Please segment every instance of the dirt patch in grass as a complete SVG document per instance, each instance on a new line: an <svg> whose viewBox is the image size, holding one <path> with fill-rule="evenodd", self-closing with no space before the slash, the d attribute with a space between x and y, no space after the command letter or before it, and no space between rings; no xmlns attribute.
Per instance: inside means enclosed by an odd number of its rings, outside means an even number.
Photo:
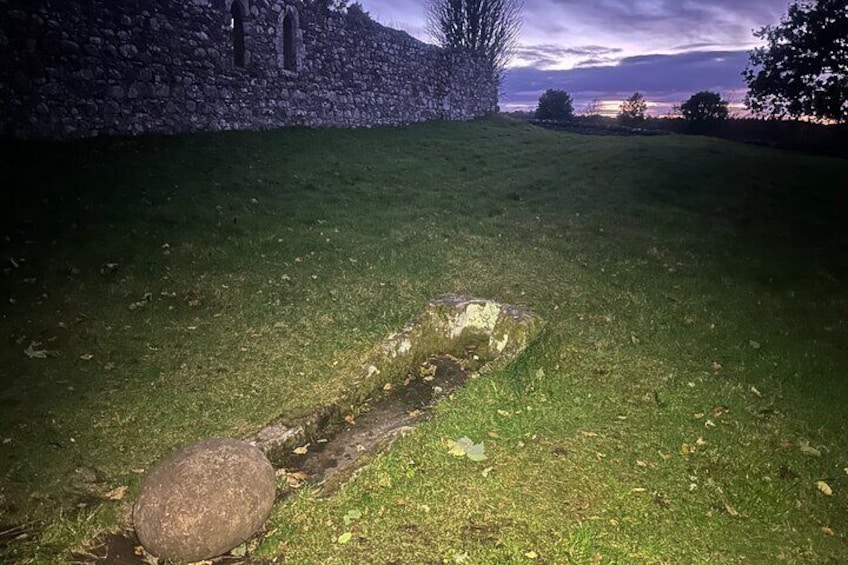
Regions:
<svg viewBox="0 0 848 565"><path fill-rule="evenodd" d="M389 446L398 437L426 418L434 403L460 387L468 377L461 360L448 356L434 357L423 364L419 375L410 374L400 385L392 389L392 394L377 402L355 419L349 416L338 423L342 428L329 437L321 437L318 433L309 444L311 448L302 456L294 455L290 461L295 473L303 473L309 482L321 484L326 495L333 492L366 460Z"/></svg>

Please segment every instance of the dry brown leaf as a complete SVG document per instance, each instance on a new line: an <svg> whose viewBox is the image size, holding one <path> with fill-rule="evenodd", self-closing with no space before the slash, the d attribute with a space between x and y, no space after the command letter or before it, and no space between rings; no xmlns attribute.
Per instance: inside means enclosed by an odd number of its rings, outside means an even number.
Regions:
<svg viewBox="0 0 848 565"><path fill-rule="evenodd" d="M355 425L355 419L353 415L348 415L344 417L344 421L349 425Z"/></svg>
<svg viewBox="0 0 848 565"><path fill-rule="evenodd" d="M832 488L824 481L816 481L816 486L820 492L827 496L832 496L833 492Z"/></svg>
<svg viewBox="0 0 848 565"><path fill-rule="evenodd" d="M712 416L717 418L729 412L729 407L722 405L715 405L712 409Z"/></svg>
<svg viewBox="0 0 848 565"><path fill-rule="evenodd" d="M821 530L824 534L831 537L835 536L835 533L831 528L827 527L822 527Z"/></svg>
<svg viewBox="0 0 848 565"><path fill-rule="evenodd" d="M726 512L731 516L734 517L739 517L740 515L739 513L734 507L727 503L725 503L724 507Z"/></svg>
<svg viewBox="0 0 848 565"><path fill-rule="evenodd" d="M104 495L109 500L119 501L123 499L127 493L129 487L125 486L118 486Z"/></svg>
<svg viewBox="0 0 848 565"><path fill-rule="evenodd" d="M308 451L309 445L311 444L305 444L305 445L298 447L293 450L293 453L300 455L305 455Z"/></svg>
<svg viewBox="0 0 848 565"><path fill-rule="evenodd" d="M308 478L308 474L301 472L297 472L289 473L287 472L283 474L288 485L293 488L297 488L300 487L302 482Z"/></svg>

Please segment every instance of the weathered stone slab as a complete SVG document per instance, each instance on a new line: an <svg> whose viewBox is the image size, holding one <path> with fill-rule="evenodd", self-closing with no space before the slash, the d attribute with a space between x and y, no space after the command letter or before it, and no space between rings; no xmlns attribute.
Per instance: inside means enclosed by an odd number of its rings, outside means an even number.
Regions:
<svg viewBox="0 0 848 565"><path fill-rule="evenodd" d="M507 364L523 351L538 334L542 326L542 319L525 309L484 299L457 295L446 295L431 301L421 315L368 352L358 366L350 368L356 375L348 391L334 403L316 409L310 417L298 422L292 422L284 415L247 440L262 450L275 465L283 465L292 448L323 427L328 421L341 418L345 414L356 413L364 402L388 383L396 384L415 366L431 356L445 354L464 357L467 350L472 349L483 365L478 373L484 374Z"/></svg>

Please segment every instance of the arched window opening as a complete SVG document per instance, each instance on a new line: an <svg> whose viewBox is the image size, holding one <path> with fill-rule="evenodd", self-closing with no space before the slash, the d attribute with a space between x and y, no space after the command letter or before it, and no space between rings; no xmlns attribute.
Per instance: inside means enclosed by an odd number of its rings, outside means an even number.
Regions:
<svg viewBox="0 0 848 565"><path fill-rule="evenodd" d="M240 67L245 67L245 45L244 22L244 14L240 1L236 0L231 3L231 29L233 49L233 61L235 66Z"/></svg>
<svg viewBox="0 0 848 565"><path fill-rule="evenodd" d="M285 70L292 71L297 71L297 52L296 31L297 27L294 14L291 12L287 12L283 20L283 66Z"/></svg>

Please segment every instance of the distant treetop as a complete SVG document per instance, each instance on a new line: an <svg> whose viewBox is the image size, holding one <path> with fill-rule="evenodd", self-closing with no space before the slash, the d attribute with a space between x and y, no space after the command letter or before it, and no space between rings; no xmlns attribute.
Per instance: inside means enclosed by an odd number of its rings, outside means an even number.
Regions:
<svg viewBox="0 0 848 565"><path fill-rule="evenodd" d="M535 113L535 119L555 120L566 121L572 119L574 115L573 102L570 94L562 90L549 89L540 96Z"/></svg>
<svg viewBox="0 0 848 565"><path fill-rule="evenodd" d="M702 91L693 95L680 106L680 110L683 117L690 122L697 123L717 122L727 119L729 114L728 109L728 102L722 99L719 93L708 91Z"/></svg>

